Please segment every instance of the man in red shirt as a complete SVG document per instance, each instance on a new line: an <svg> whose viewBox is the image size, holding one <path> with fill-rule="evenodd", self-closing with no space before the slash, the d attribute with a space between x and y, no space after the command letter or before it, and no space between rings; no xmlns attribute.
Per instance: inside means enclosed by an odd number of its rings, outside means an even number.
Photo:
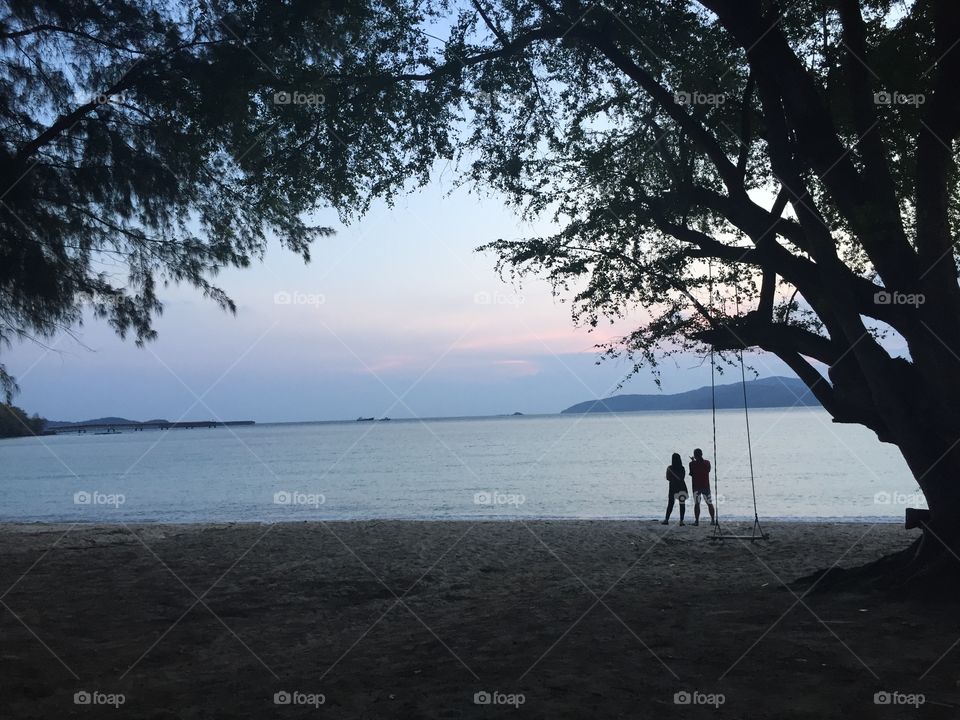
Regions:
<svg viewBox="0 0 960 720"><path fill-rule="evenodd" d="M702 449L696 448L689 464L689 469L692 482L692 489L695 500L694 512L695 520L694 525L699 525L701 495L705 499L711 518L711 526L716 524L714 507L712 501L709 478L711 469L709 460L704 459Z"/></svg>

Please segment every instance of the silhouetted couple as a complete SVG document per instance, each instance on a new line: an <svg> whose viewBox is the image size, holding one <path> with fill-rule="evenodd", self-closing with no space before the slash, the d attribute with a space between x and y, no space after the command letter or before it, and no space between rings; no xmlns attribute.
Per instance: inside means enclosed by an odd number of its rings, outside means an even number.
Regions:
<svg viewBox="0 0 960 720"><path fill-rule="evenodd" d="M709 478L711 469L710 461L704 458L702 450L697 448L690 459L689 468L695 501L694 511L695 519L694 525L699 525L701 495L706 502L711 519L711 525L716 524L715 510L712 501ZM685 504L686 500L689 496L685 480L686 470L678 453L673 453L671 465L666 468L666 479L669 484L668 502L665 519L661 524L668 525L675 503L679 503L679 524L684 526Z"/></svg>

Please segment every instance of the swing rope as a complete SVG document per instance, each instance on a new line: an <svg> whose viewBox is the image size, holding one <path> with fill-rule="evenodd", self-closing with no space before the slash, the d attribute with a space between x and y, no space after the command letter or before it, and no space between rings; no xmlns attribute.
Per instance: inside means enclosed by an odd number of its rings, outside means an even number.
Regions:
<svg viewBox="0 0 960 720"><path fill-rule="evenodd" d="M767 539L767 535L761 528L758 511L750 426L748 401L746 388L745 367L742 347L738 352L741 375L741 384L743 396L747 445L754 516L753 528L750 536L724 535L720 528L719 499L719 485L717 467L717 430L716 415L715 350L711 344L710 353L711 375L711 403L713 446L713 465L716 524L711 540L738 539L747 539L752 542L758 539ZM709 307L713 310L713 285L712 262L708 263L710 300ZM740 315L739 290L738 285L735 290L736 316Z"/></svg>
<svg viewBox="0 0 960 720"><path fill-rule="evenodd" d="M712 431L713 466L714 488L714 498L719 498L717 441L716 418L715 375L715 352L712 344L710 348L711 404ZM708 261L708 283L710 316L712 322L714 302L713 284L712 261ZM715 536L720 525L719 510L719 501L715 502L716 522L714 532Z"/></svg>
<svg viewBox="0 0 960 720"><path fill-rule="evenodd" d="M739 356L744 404L744 412L750 473L753 501L753 505L755 513L755 519L758 519L754 470L752 452L752 447L748 406L747 399L745 373L742 349Z"/></svg>
<svg viewBox="0 0 960 720"><path fill-rule="evenodd" d="M715 352L711 344L710 353L711 382L712 439L713 453L714 497L719 499L718 484L717 426L716 421L715 372L716 367L715 358ZM713 302L713 285L712 262L708 262L709 282L709 305L712 318ZM714 533L716 534L720 526L719 507L719 501L715 502L716 523Z"/></svg>
<svg viewBox="0 0 960 720"><path fill-rule="evenodd" d="M754 518L753 535L755 536L758 530L761 538L766 539L766 535L761 528L759 518L757 504L755 478L752 451L752 445L746 385L745 370L743 355L743 347L739 351L739 360L741 372L741 383L743 395L745 423L751 485L753 506L755 516ZM736 295L736 306L737 314L739 317L739 291L737 288Z"/></svg>

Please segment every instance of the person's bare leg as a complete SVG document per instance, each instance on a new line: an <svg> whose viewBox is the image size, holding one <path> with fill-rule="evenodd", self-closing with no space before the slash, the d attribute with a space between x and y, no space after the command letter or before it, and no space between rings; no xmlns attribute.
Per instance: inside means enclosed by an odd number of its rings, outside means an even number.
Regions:
<svg viewBox="0 0 960 720"><path fill-rule="evenodd" d="M673 493L670 493L668 497L668 502L665 519L660 523L665 525L669 523L669 519L673 509L675 500Z"/></svg>
<svg viewBox="0 0 960 720"><path fill-rule="evenodd" d="M700 498L699 494L696 494L695 497L694 513L695 519L695 525L699 525L700 509Z"/></svg>
<svg viewBox="0 0 960 720"><path fill-rule="evenodd" d="M716 524L715 513L715 509L713 504L711 501L707 501L707 504L711 520L711 524Z"/></svg>

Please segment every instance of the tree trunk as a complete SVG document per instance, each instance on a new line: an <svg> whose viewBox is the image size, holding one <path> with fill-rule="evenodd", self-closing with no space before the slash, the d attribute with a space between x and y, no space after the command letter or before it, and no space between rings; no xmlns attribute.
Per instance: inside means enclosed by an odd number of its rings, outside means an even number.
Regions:
<svg viewBox="0 0 960 720"><path fill-rule="evenodd" d="M901 443L900 448L926 499L930 514L929 520L924 524L922 536L903 571L907 573L905 581L927 584L926 580L954 593L960 586L960 479L960 433L944 433L944 424L937 424L925 431L923 426L918 426L909 440Z"/></svg>
<svg viewBox="0 0 960 720"><path fill-rule="evenodd" d="M930 514L918 538L908 548L862 567L822 571L798 580L795 585L803 589L814 587L816 591L844 590L882 592L919 599L956 598L960 593L960 439L960 432L952 434L953 440L947 441L951 434L944 431L946 426L934 422L937 416L932 414L904 431L902 423L898 423L900 431L894 439L925 496Z"/></svg>

